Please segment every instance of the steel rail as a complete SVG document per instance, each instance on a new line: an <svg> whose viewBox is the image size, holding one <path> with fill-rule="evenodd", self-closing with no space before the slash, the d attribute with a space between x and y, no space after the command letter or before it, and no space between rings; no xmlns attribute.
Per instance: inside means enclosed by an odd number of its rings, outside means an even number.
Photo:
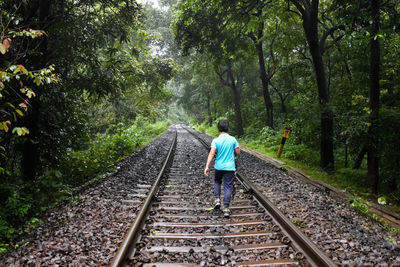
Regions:
<svg viewBox="0 0 400 267"><path fill-rule="evenodd" d="M252 182L247 179L244 175L237 172L236 175L240 181L244 186L258 201L266 210L270 213L277 224L289 237L293 243L296 248L303 253L303 254L312 265L320 267L321 266L337 266L324 252L317 248L315 244L298 229L280 210L276 208L274 204L265 197L256 187Z"/></svg>
<svg viewBox="0 0 400 267"><path fill-rule="evenodd" d="M124 238L116 254L112 260L109 266L113 267L122 266L132 247L139 237L140 231L143 225L150 207L152 201L159 188L160 183L163 176L166 170L171 163L173 158L173 153L175 149L176 145L177 137L177 131L175 131L175 135L169 150L166 160L165 160L161 170L158 175L157 178L144 202L141 207L139 212L135 218Z"/></svg>
<svg viewBox="0 0 400 267"><path fill-rule="evenodd" d="M305 257L313 266L331 266L329 267L337 266L324 252L317 248L315 244L298 229L284 214L275 207L275 205L264 196L249 179L242 174L236 171L236 176L246 189L247 191L251 193L266 210L271 214L274 221L289 238L290 238L294 245ZM183 127L194 136L209 150L211 146L198 136L190 129Z"/></svg>

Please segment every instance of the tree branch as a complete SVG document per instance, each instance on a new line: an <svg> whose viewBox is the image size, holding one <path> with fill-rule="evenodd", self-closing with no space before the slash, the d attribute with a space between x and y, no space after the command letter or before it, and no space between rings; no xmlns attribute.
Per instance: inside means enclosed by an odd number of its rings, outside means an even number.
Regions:
<svg viewBox="0 0 400 267"><path fill-rule="evenodd" d="M302 15L304 15L305 14L305 10L301 4L300 4L298 0L289 0L288 2L289 4L289 1L294 5L301 14ZM298 14L297 12L293 11L291 12L296 12L294 13ZM290 12L290 9L289 10Z"/></svg>
<svg viewBox="0 0 400 267"><path fill-rule="evenodd" d="M227 74L227 69L225 70L224 71L220 73L220 72L217 71L219 70L215 70L222 84L228 87L230 87L229 81L224 79L223 76L225 74Z"/></svg>
<svg viewBox="0 0 400 267"><path fill-rule="evenodd" d="M312 65L313 63L312 59L305 54L301 49L295 49L295 51L296 51L302 55L304 59L308 60L308 62L309 60Z"/></svg>
<svg viewBox="0 0 400 267"><path fill-rule="evenodd" d="M334 31L340 29L344 30L344 26L342 25L337 25L339 26L335 26L324 31L323 36L322 35L319 45L321 52L322 50L322 55L324 51L325 42L328 36L333 34Z"/></svg>
<svg viewBox="0 0 400 267"><path fill-rule="evenodd" d="M342 50L338 41L343 37L344 37L344 34L336 38L335 39L332 32L332 39L333 39L339 53L345 65L345 67L346 71L349 76L350 80L352 80L352 74L350 70L350 68L348 64L344 55L343 54Z"/></svg>

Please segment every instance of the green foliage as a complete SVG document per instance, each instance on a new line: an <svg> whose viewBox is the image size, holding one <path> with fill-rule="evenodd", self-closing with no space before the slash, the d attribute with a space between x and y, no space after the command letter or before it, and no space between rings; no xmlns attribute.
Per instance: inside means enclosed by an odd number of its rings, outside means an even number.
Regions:
<svg viewBox="0 0 400 267"><path fill-rule="evenodd" d="M37 227L39 223L39 219L31 216L36 216L41 212L53 206L59 201L66 199L70 196L71 192L68 186L61 182L61 172L54 170L47 171L34 182L24 183L17 183L14 181L8 181L1 185L1 192L2 196L1 201L3 204L0 209L0 240L4 241L12 238L16 235L29 231Z"/></svg>
<svg viewBox="0 0 400 267"><path fill-rule="evenodd" d="M65 2L32 0L13 5L12 1L0 1L1 12L0 19L0 121L0 241L9 240L19 234L34 228L40 223L39 214L71 196L71 187L87 181L91 177L107 171L118 160L129 155L135 150L165 130L169 123L151 123L147 118L163 118L166 103L171 99L172 93L166 89L166 84L176 73L178 68L174 61L166 56L160 57L152 55L150 44L161 35L154 31L148 31L144 28L143 11L136 1L115 0L107 1L69 1ZM31 177L27 178L24 171L26 162L36 162ZM36 27L39 16L41 24L47 28L39 30L29 28ZM28 146L32 153L23 153ZM6 247L0 246L1 253Z"/></svg>
<svg viewBox="0 0 400 267"><path fill-rule="evenodd" d="M31 99L38 93L33 90L33 86L41 86L59 81L59 77L55 74L53 65L36 70L29 66L17 65L10 55L11 58L4 59L0 61L0 107L1 111L0 122L0 131L9 132L9 127L13 128L11 134L15 133L19 136L23 136L29 134L29 129L22 125L15 125L19 119L28 113L28 109L32 107L30 103ZM46 33L41 30L34 30L30 29L29 31L23 30L14 31L2 24L4 20L9 25L15 18L13 14L9 14L5 11L0 12L0 26L1 30L0 39L0 50L1 54L6 54L17 49L22 50L22 41L17 37L26 36L34 39L42 36ZM21 57L19 54L18 59Z"/></svg>
<svg viewBox="0 0 400 267"><path fill-rule="evenodd" d="M36 207L40 207L41 211L47 209L49 205L51 207L55 200L58 201L66 199L72 194L71 188L67 185L62 182L63 174L58 170L46 170L44 174L38 177L39 178L35 181L34 188L36 188L33 198Z"/></svg>
<svg viewBox="0 0 400 267"><path fill-rule="evenodd" d="M353 208L361 214L365 216L370 218L370 219L379 223L384 229L388 229L390 235L397 235L400 229L398 229L394 227L390 227L388 223L382 218L377 214L369 212L369 207L370 209L371 205L368 201L364 200L359 197L351 197L353 198L349 199L350 205ZM392 237L388 236L387 239L393 243L395 243L395 241Z"/></svg>
<svg viewBox="0 0 400 267"><path fill-rule="evenodd" d="M139 116L132 126L127 127L121 123L108 129L108 131L102 134L97 134L93 140L89 142L87 150L71 150L69 154L65 157L59 170L47 170L32 183L17 183L14 181L7 181L0 185L1 201L2 205L0 208L0 241L7 241L24 232L27 232L35 228L39 225L40 221L37 216L42 212L54 206L59 202L70 198L72 194L71 186L75 186L83 184L90 178L94 176L107 171L119 160L131 154L137 149L166 130L169 125L167 121L161 122L151 122L146 118ZM6 250L6 248L2 248L1 251Z"/></svg>
<svg viewBox="0 0 400 267"><path fill-rule="evenodd" d="M0 240L3 241L11 237L20 231L20 226L25 220L25 218L28 214L33 205L31 192L29 192L30 186L19 184L3 183L1 186L1 199L2 205L0 209Z"/></svg>
<svg viewBox="0 0 400 267"><path fill-rule="evenodd" d="M354 197L350 199L350 206L356 210L363 215L369 215L369 207L372 205L367 201L364 202L360 197Z"/></svg>
<svg viewBox="0 0 400 267"><path fill-rule="evenodd" d="M283 157L288 158L293 160L297 160L307 164L309 164L313 166L318 166L319 158L319 153L308 148L306 145L302 144L296 145L286 144L284 147L283 152Z"/></svg>
<svg viewBox="0 0 400 267"><path fill-rule="evenodd" d="M65 179L68 184L77 185L85 182L91 177L109 170L115 162L131 154L146 142L165 131L168 124L161 122L150 124L147 119L139 116L133 125L128 127L121 123L115 126L111 126L106 133L98 134L88 143L88 149L82 150L71 150L63 161L61 170Z"/></svg>
<svg viewBox="0 0 400 267"><path fill-rule="evenodd" d="M347 192L354 193L358 192L359 194L363 193L358 189L363 187L364 185L363 179L366 175L366 170L362 169L342 168L336 170L336 175L341 178L340 179L342 184L342 187L347 188Z"/></svg>
<svg viewBox="0 0 400 267"><path fill-rule="evenodd" d="M265 143L268 146L279 145L281 140L281 137L278 131L276 131L273 129L267 126L265 126L260 130L259 135L258 137L260 141Z"/></svg>
<svg viewBox="0 0 400 267"><path fill-rule="evenodd" d="M293 220L292 223L298 227L301 227L299 228L307 226L307 222L300 220Z"/></svg>
<svg viewBox="0 0 400 267"><path fill-rule="evenodd" d="M205 122L199 125L196 129L197 130L203 133L209 134L210 135L214 137L218 137L219 133L217 125L220 120L226 120L226 118L225 117L221 117L217 119L212 123L212 126L209 126L208 123Z"/></svg>
<svg viewBox="0 0 400 267"><path fill-rule="evenodd" d="M283 165L278 168L285 172L288 172L291 168L291 167L287 165Z"/></svg>

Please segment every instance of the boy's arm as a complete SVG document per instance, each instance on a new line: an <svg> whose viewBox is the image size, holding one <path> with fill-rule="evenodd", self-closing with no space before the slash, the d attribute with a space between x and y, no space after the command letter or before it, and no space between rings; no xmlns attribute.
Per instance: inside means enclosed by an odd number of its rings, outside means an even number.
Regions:
<svg viewBox="0 0 400 267"><path fill-rule="evenodd" d="M214 148L213 146L210 150L207 160L206 165L204 172L205 176L208 176L209 174L209 166L215 154L216 150L215 146Z"/></svg>
<svg viewBox="0 0 400 267"><path fill-rule="evenodd" d="M240 149L238 146L237 149L236 147L234 151L236 156L240 155Z"/></svg>

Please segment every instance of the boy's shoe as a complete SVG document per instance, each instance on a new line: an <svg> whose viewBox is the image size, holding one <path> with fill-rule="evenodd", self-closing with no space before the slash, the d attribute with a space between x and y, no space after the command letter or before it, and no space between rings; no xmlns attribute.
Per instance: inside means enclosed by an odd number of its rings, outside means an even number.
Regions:
<svg viewBox="0 0 400 267"><path fill-rule="evenodd" d="M231 212L230 212L229 208L225 208L224 207L223 212L225 218L229 218Z"/></svg>
<svg viewBox="0 0 400 267"><path fill-rule="evenodd" d="M215 199L214 204L214 209L220 209L221 206L220 199Z"/></svg>

